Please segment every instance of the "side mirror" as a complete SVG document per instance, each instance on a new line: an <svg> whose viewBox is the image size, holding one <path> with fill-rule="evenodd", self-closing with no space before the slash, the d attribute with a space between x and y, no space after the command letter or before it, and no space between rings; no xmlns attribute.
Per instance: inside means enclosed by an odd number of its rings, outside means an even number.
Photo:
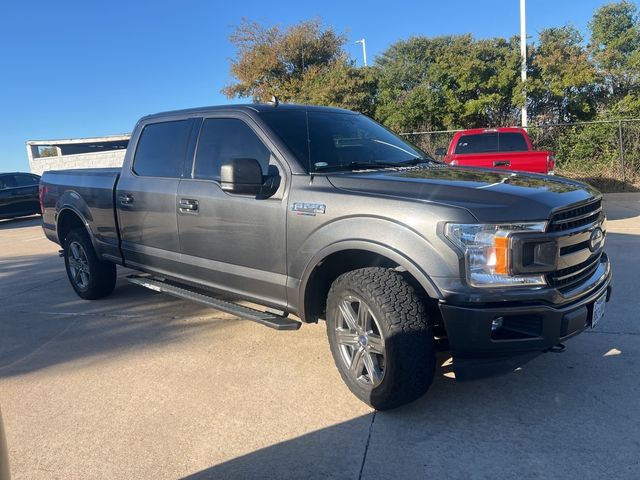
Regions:
<svg viewBox="0 0 640 480"><path fill-rule="evenodd" d="M257 160L252 158L235 158L223 162L221 166L221 176L220 185L222 190L233 193L246 194L257 194L261 191L263 184L262 168Z"/></svg>
<svg viewBox="0 0 640 480"><path fill-rule="evenodd" d="M445 156L447 152L446 153L446 148L440 147L438 148L436 148L435 153L436 156Z"/></svg>

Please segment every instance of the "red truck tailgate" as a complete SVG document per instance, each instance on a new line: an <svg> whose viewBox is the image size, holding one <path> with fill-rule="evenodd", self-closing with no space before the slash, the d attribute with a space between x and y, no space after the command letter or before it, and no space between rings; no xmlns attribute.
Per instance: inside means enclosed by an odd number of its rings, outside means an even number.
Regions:
<svg viewBox="0 0 640 480"><path fill-rule="evenodd" d="M511 170L515 170L546 174L547 172L547 152L496 152L492 153L467 155L457 155L448 163L452 163L463 166L473 166L491 168L501 168Z"/></svg>

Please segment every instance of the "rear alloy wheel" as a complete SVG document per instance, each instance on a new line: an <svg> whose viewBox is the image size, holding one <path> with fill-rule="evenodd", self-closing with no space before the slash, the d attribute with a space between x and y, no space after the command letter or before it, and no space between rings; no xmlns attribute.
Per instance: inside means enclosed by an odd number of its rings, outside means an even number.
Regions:
<svg viewBox="0 0 640 480"><path fill-rule="evenodd" d="M72 286L78 295L84 299L98 299L107 296L114 290L117 277L115 264L98 260L88 235L84 229L74 229L64 239L64 258L67 275Z"/></svg>
<svg viewBox="0 0 640 480"><path fill-rule="evenodd" d="M72 241L69 245L70 254L68 260L70 277L73 283L81 290L86 291L89 286L89 277L90 271L89 264L86 253L82 245L76 241Z"/></svg>
<svg viewBox="0 0 640 480"><path fill-rule="evenodd" d="M432 381L435 369L435 343L423 302L413 288L398 271L385 268L373 267L347 272L336 279L332 285L327 299L327 333L334 360L343 379L352 392L365 403L379 410L391 409L415 400L427 391Z"/></svg>

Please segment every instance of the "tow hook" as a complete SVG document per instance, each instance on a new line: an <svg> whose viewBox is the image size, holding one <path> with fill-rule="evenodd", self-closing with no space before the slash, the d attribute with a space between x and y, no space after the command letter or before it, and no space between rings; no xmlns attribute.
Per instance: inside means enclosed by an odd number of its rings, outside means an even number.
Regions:
<svg viewBox="0 0 640 480"><path fill-rule="evenodd" d="M58 253L59 257L63 258L64 256L64 250L59 250Z"/></svg>
<svg viewBox="0 0 640 480"><path fill-rule="evenodd" d="M565 345L561 343L558 344L549 348L548 351L554 353L561 353L565 351Z"/></svg>

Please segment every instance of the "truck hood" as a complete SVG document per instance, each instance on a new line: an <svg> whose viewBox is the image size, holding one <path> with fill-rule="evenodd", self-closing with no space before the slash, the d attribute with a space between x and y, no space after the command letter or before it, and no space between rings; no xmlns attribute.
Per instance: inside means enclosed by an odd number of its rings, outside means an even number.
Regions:
<svg viewBox="0 0 640 480"><path fill-rule="evenodd" d="M327 176L333 186L342 190L396 198L448 205L466 209L481 222L538 221L548 219L552 211L600 196L599 192L586 184L562 178L548 176L478 168L453 167L442 165L430 165L426 167L409 168L400 170L380 170L373 172L357 172L331 175Z"/></svg>

